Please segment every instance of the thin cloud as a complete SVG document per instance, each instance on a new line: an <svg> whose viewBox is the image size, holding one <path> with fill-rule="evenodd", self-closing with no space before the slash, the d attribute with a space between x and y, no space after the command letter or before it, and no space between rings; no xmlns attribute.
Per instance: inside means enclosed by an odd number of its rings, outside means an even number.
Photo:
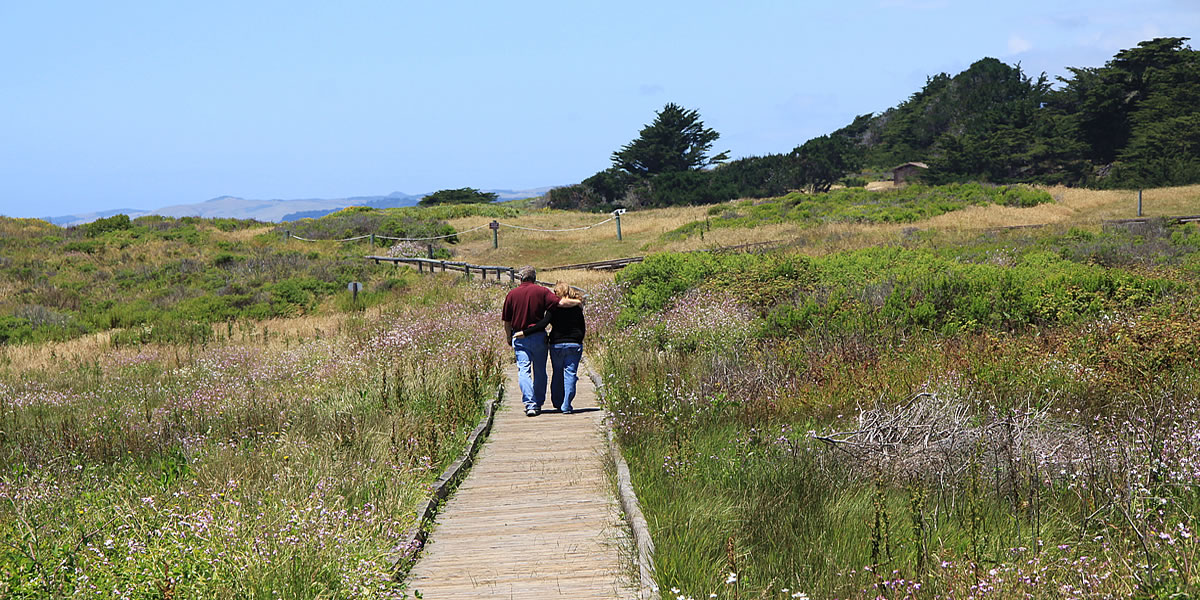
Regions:
<svg viewBox="0 0 1200 600"><path fill-rule="evenodd" d="M1028 51L1033 48L1033 43L1019 35L1013 35L1009 37L1008 44L1008 50L1010 55L1020 54Z"/></svg>

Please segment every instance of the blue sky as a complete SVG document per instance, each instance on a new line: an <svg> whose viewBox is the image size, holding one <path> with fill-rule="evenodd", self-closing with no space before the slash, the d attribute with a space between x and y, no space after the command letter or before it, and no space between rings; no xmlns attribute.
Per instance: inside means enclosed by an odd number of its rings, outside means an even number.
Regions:
<svg viewBox="0 0 1200 600"><path fill-rule="evenodd" d="M1020 64L1029 73L1063 74L1065 66L1100 66L1117 51L1153 37L1200 34L1200 3L1195 0L1063 1L848 0L839 2L753 1L474 2L347 1L47 2L0 1L0 215L53 216L122 207L150 209L228 195L250 198L321 198L427 192L445 188L518 189L574 183L610 165L610 153L631 140L667 101L693 108L722 135L714 147L738 157L785 151L846 124L857 114L881 111L905 99L936 72L957 73L985 55Z"/></svg>

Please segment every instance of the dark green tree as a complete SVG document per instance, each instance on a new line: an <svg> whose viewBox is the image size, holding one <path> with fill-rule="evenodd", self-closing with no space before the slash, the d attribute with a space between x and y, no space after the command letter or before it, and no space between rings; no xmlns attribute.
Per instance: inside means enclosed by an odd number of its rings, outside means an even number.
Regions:
<svg viewBox="0 0 1200 600"><path fill-rule="evenodd" d="M655 120L641 129L639 137L612 154L614 167L639 177L651 177L664 173L697 170L728 160L728 151L712 156L708 155L714 141L719 138L719 132L705 127L696 110L687 109L669 102L663 109L657 112Z"/></svg>
<svg viewBox="0 0 1200 600"><path fill-rule="evenodd" d="M825 192L846 173L856 171L861 166L861 158L858 150L849 139L836 135L827 135L811 139L792 151L791 156L794 160L794 167L796 174L793 180L810 188L815 192Z"/></svg>
<svg viewBox="0 0 1200 600"><path fill-rule="evenodd" d="M476 189L469 188L450 189L440 190L424 197L418 202L418 206L430 206L444 204L457 204L490 203L498 199L498 194L490 192L482 192Z"/></svg>

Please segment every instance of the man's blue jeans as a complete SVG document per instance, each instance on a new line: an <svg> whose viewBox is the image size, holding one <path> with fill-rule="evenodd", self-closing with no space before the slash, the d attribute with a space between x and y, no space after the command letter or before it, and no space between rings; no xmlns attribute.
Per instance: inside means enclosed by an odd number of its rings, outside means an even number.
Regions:
<svg viewBox="0 0 1200 600"><path fill-rule="evenodd" d="M576 394L577 371L582 355L582 345L577 343L557 343L550 346L549 352L553 370L550 390L551 394L551 400L554 406L565 412L573 411L572 403Z"/></svg>
<svg viewBox="0 0 1200 600"><path fill-rule="evenodd" d="M518 380L525 409L540 410L546 395L546 374L545 370L547 356L546 333L541 331L529 336L514 339L513 343L518 369Z"/></svg>

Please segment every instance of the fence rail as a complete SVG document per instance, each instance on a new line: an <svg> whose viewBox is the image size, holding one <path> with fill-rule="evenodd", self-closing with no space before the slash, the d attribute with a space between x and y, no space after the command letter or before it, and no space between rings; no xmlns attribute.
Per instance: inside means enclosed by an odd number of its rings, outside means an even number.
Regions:
<svg viewBox="0 0 1200 600"><path fill-rule="evenodd" d="M1194 215L1192 216L1145 217L1111 220L1107 220L1103 221L1103 225L1115 225L1119 226L1145 224L1155 221L1164 220L1169 223L1174 224L1181 224L1193 222L1200 222L1200 215Z"/></svg>
<svg viewBox="0 0 1200 600"><path fill-rule="evenodd" d="M477 265L464 262L422 258L375 256L366 256L376 264L383 262L390 262L397 266L402 263L415 266L419 272L424 272L427 268L430 273L438 271L444 272L453 271L461 271L468 278L474 273L478 273L483 279L487 279L490 274L494 274L496 280L501 280L506 273L512 283L516 281L514 267L487 265Z"/></svg>
<svg viewBox="0 0 1200 600"><path fill-rule="evenodd" d="M462 271L467 279L474 273L478 273L482 279L487 280L489 274L495 274L495 281L502 281L507 274L509 282L516 283L516 268L504 266L478 265L463 262L421 258L367 256L367 260L372 260L376 264L383 262L390 262L397 267L400 263L415 265L419 272L439 272ZM551 282L535 281L535 283L547 287L553 288L555 284ZM588 292L582 288L573 285L569 286L587 297Z"/></svg>

